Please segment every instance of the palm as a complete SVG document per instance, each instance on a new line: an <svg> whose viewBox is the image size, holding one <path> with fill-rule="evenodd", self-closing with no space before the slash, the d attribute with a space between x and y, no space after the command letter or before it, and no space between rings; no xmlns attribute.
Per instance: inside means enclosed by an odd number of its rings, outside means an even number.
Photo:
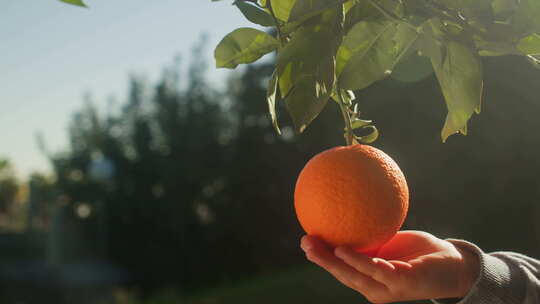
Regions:
<svg viewBox="0 0 540 304"><path fill-rule="evenodd" d="M386 282L389 291L396 289L401 291L406 290L410 298L425 297L431 298L436 297L452 297L457 295L450 290L460 290L459 277L450 275L451 274L458 274L457 267L459 267L461 262L461 254L453 245L446 241L439 239L428 233L417 231L403 231L397 233L394 238L384 245L378 252L377 256L387 261L395 267L400 274L398 280ZM444 280L440 280L441 275L447 278Z"/></svg>
<svg viewBox="0 0 540 304"><path fill-rule="evenodd" d="M432 254L443 250L447 250L448 248L447 242L442 241L427 233L419 231L400 231L389 241L378 250L377 257L389 260L397 260L407 262L409 262L418 258Z"/></svg>

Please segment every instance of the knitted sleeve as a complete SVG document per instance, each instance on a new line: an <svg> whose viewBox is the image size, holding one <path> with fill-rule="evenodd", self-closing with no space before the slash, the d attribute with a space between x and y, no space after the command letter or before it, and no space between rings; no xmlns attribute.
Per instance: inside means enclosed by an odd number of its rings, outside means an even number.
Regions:
<svg viewBox="0 0 540 304"><path fill-rule="evenodd" d="M540 304L540 261L518 253L510 252L495 252L487 254L475 245L469 242L463 240L449 239L449 241L461 249L468 250L477 254L480 262L480 274L470 291L463 299L431 300L437 304L450 303L465 304Z"/></svg>

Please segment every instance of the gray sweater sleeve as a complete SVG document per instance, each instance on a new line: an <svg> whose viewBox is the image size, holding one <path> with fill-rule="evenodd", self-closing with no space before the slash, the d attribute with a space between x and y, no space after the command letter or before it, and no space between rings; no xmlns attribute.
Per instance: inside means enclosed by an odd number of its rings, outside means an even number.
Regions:
<svg viewBox="0 0 540 304"><path fill-rule="evenodd" d="M500 252L486 253L472 243L462 240L450 239L449 241L461 249L468 250L477 254L480 262L480 274L470 291L464 298L455 300L450 302L447 300L431 300L437 304L450 303L465 304L540 304L540 261L518 253L510 252Z"/></svg>

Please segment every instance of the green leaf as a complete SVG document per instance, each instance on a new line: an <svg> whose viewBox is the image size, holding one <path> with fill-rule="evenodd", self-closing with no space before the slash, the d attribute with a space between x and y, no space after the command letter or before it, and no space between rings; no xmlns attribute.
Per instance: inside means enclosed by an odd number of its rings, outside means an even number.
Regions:
<svg viewBox="0 0 540 304"><path fill-rule="evenodd" d="M269 112L271 116L272 123L275 129L278 134L282 134L281 133L278 123L276 112L276 99L278 84L278 75L277 71L274 71L268 85L267 94L267 99L269 110Z"/></svg>
<svg viewBox="0 0 540 304"><path fill-rule="evenodd" d="M338 91L336 87L335 86L330 97L332 99L339 104L342 103L348 106L352 106L352 103L356 98L354 91L350 90L344 90Z"/></svg>
<svg viewBox="0 0 540 304"><path fill-rule="evenodd" d="M540 55L540 35L538 34L533 34L523 38L518 42L517 49L526 55Z"/></svg>
<svg viewBox="0 0 540 304"><path fill-rule="evenodd" d="M522 52L518 50L516 45L520 42L519 41L515 42L513 40L501 41L487 41L478 37L474 41L476 47L480 56L492 56L515 55L521 55Z"/></svg>
<svg viewBox="0 0 540 304"><path fill-rule="evenodd" d="M289 20L289 17L294 6L297 0L271 0L270 4L271 4L272 9L277 19L286 22ZM261 5L264 7L269 7L267 3L268 0L261 0Z"/></svg>
<svg viewBox="0 0 540 304"><path fill-rule="evenodd" d="M483 24L489 24L493 22L492 0L440 0L444 5L451 9L456 10L470 22L478 23Z"/></svg>
<svg viewBox="0 0 540 304"><path fill-rule="evenodd" d="M227 35L217 46L215 51L216 67L234 68L239 64L250 63L255 61L264 55L276 49L279 45L278 41L267 33L251 28L240 28Z"/></svg>
<svg viewBox="0 0 540 304"><path fill-rule="evenodd" d="M512 24L516 30L520 33L527 35L536 32L540 32L540 1L536 0L520 0L519 5L512 19Z"/></svg>
<svg viewBox="0 0 540 304"><path fill-rule="evenodd" d="M371 129L372 131L368 135L362 136L355 136L355 138L359 143L366 144L370 144L376 141L379 136L379 132L377 128L373 125L363 127L366 129Z"/></svg>
<svg viewBox="0 0 540 304"><path fill-rule="evenodd" d="M357 119L353 121L352 121L351 125L353 130L356 129L362 128L371 124L372 124L372 122L371 120L367 120Z"/></svg>
<svg viewBox="0 0 540 304"><path fill-rule="evenodd" d="M270 14L254 5L246 1L237 0L234 3L239 9L246 18L253 23L263 26L274 26L274 22Z"/></svg>
<svg viewBox="0 0 540 304"><path fill-rule="evenodd" d="M444 53L444 49L442 48L442 44L440 40L444 39L444 34L440 32L439 28L442 24L439 19L430 19L424 23L421 27L421 34L417 41L416 47L418 50L420 55L430 57L431 62L435 62L438 64L442 64Z"/></svg>
<svg viewBox="0 0 540 304"><path fill-rule="evenodd" d="M393 39L395 43L394 49L396 56L396 61L398 61L405 56L409 55L413 49L412 50L412 46L416 43L419 36L418 30L413 29L407 24L403 23L399 23L396 28L396 32Z"/></svg>
<svg viewBox="0 0 540 304"><path fill-rule="evenodd" d="M388 56L388 52L392 49L394 44L392 39L395 32L395 25L390 22L375 22L361 21L352 28L344 38L342 43L337 53L337 62L336 73L340 87L346 89L362 89L385 76L386 66L390 66L393 59Z"/></svg>
<svg viewBox="0 0 540 304"><path fill-rule="evenodd" d="M432 59L433 67L443 93L448 111L446 121L441 134L443 142L451 135L460 132L466 135L467 131L467 123L474 112L480 113L483 84L482 68L480 59L471 48L457 41L448 41L445 47L446 52L441 64Z"/></svg>
<svg viewBox="0 0 540 304"><path fill-rule="evenodd" d="M285 100L287 110L291 116L297 132L303 132L308 125L317 117L327 104L330 94L329 92L324 89L324 84L321 84L314 76L305 76L305 77L297 81Z"/></svg>
<svg viewBox="0 0 540 304"><path fill-rule="evenodd" d="M291 10L289 15L288 22L293 22L311 17L321 13L325 10L332 7L336 7L338 4L338 2L334 0L296 0L294 5Z"/></svg>
<svg viewBox="0 0 540 304"><path fill-rule="evenodd" d="M304 26L317 26L317 24L326 23L330 20L335 19L335 15L327 13L340 11L340 18L344 18L343 13L344 15L344 5L339 5L333 1L324 0L325 5L321 5L317 8L304 13L298 12L299 13L292 12L288 22L282 24L281 28L281 32L285 35L291 34L301 27ZM301 0L303 1L297 0L296 4L300 5L307 0ZM322 17L322 19L313 17ZM324 21L324 18L329 19ZM341 24L339 27L342 28Z"/></svg>
<svg viewBox="0 0 540 304"><path fill-rule="evenodd" d="M73 5L84 7L87 7L85 3L81 0L59 0L62 2L67 3Z"/></svg>
<svg viewBox="0 0 540 304"><path fill-rule="evenodd" d="M433 70L431 62L429 58L424 56L420 56L416 54L411 54L395 66L391 75L391 78L401 82L407 83L411 83L420 81L433 74Z"/></svg>
<svg viewBox="0 0 540 304"><path fill-rule="evenodd" d="M352 0L345 2L343 8L344 6L344 11L346 15L355 5L356 5L358 1L356 0Z"/></svg>
<svg viewBox="0 0 540 304"><path fill-rule="evenodd" d="M279 80L279 87L282 97L285 101L287 109L293 120L297 131L302 132L320 112L326 104L335 86L335 54L340 41L340 35L335 32L337 23L343 15L339 10L327 10L317 18L319 22L312 26L303 26L295 32L292 38L278 54L277 63L277 68Z"/></svg>
<svg viewBox="0 0 540 304"><path fill-rule="evenodd" d="M345 37L337 53L337 74L340 87L346 89L362 89L369 86L374 82L382 79L391 74L393 68L408 51L418 37L418 33L406 26L401 25L388 21L363 21L356 24Z"/></svg>
<svg viewBox="0 0 540 304"><path fill-rule="evenodd" d="M367 1L361 0L363 1L354 1L352 7L349 3L349 7L346 11L345 23L344 27L346 34L356 23L363 21L387 21L386 17L376 8ZM378 0L377 3L383 8L387 11L392 13L397 16L401 16L403 12L403 6L400 1L388 0Z"/></svg>
<svg viewBox="0 0 540 304"><path fill-rule="evenodd" d="M302 27L294 34L292 38L278 54L276 66L279 74L279 86L282 98L287 96L294 85L296 80L304 77L317 75L321 83L324 83L327 89L331 91L334 81L334 77L333 68L331 75L326 68L327 73L321 73L323 66L328 66L327 62L333 59L339 42L338 37L334 31L330 21L329 24L319 24L316 26L308 26Z"/></svg>

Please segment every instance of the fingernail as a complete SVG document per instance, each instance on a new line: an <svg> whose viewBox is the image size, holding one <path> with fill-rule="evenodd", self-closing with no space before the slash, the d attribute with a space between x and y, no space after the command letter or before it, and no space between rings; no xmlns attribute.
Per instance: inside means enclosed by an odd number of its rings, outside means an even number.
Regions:
<svg viewBox="0 0 540 304"><path fill-rule="evenodd" d="M317 256L313 254L311 253L313 252L306 252L306 256L305 254L307 260L313 263L317 264Z"/></svg>
<svg viewBox="0 0 540 304"><path fill-rule="evenodd" d="M311 244L307 244L306 242L302 240L301 242L301 246L299 246L303 249L302 250L306 252L312 249L312 248Z"/></svg>
<svg viewBox="0 0 540 304"><path fill-rule="evenodd" d="M340 258L344 257L343 256L343 248L341 247L337 247L334 251L334 255Z"/></svg>

